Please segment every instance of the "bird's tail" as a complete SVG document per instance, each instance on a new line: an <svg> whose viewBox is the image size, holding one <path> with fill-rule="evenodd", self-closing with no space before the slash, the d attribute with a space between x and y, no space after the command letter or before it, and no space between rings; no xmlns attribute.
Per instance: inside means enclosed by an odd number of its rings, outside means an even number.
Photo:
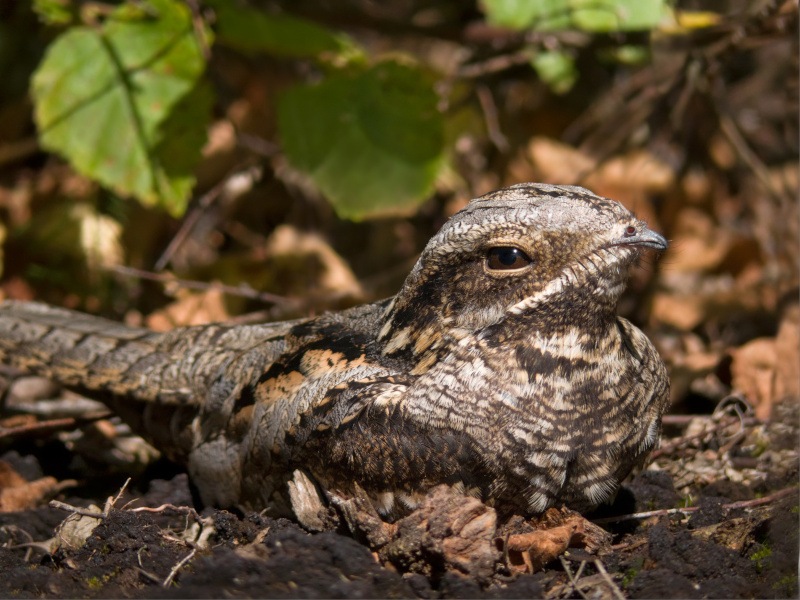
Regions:
<svg viewBox="0 0 800 600"><path fill-rule="evenodd" d="M212 336L219 338L226 328L214 325L186 328L165 333L130 327L101 318L37 303L8 301L0 303L0 362L24 373L41 375L85 396L102 401L118 414L136 431L175 458L183 457L197 441L185 438L192 429L189 425L205 407L209 383L225 358L218 348L206 342Z"/></svg>

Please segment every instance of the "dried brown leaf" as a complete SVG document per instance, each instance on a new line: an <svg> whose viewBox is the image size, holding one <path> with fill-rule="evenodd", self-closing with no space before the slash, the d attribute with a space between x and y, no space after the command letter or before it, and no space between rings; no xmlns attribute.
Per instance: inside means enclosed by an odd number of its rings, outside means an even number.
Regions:
<svg viewBox="0 0 800 600"><path fill-rule="evenodd" d="M525 573L531 573L539 571L548 563L564 553L567 549L576 530L577 524L573 522L550 529L533 531L528 533L512 535L507 539L508 563L512 569Z"/></svg>
<svg viewBox="0 0 800 600"><path fill-rule="evenodd" d="M776 368L778 359L775 338L757 338L738 348L731 351L732 361L731 365L732 387L736 390L741 391L754 407L756 416L761 419L768 419L776 396Z"/></svg>
<svg viewBox="0 0 800 600"><path fill-rule="evenodd" d="M715 224L711 217L701 210L691 207L685 207L678 214L672 235L673 239L669 262L669 268L671 272L705 272L711 271L719 267L732 247L734 239L731 233Z"/></svg>
<svg viewBox="0 0 800 600"><path fill-rule="evenodd" d="M23 510L37 506L49 495L54 493L63 487L54 477L45 477L29 482L16 472L11 465L4 461L0 461L0 512L11 512Z"/></svg>
<svg viewBox="0 0 800 600"><path fill-rule="evenodd" d="M294 281L289 290L300 295L307 294L326 295L359 298L364 296L360 284L345 260L318 234L302 232L289 225L283 225L276 228L268 240L264 249L266 256L272 259L278 276L282 270L291 269L293 273L288 273Z"/></svg>
<svg viewBox="0 0 800 600"><path fill-rule="evenodd" d="M514 181L533 180L558 184L580 185L588 188L601 195L612 197L621 202L656 229L660 229L650 198L653 193L666 191L675 184L675 175L672 168L646 150L636 150L600 163L592 157L570 146L546 137L533 137L527 146L527 158L533 166L526 168L517 162L511 169L514 176L519 177L529 170L528 177L518 178Z"/></svg>
<svg viewBox="0 0 800 600"><path fill-rule="evenodd" d="M651 318L656 322L672 326L681 331L691 331L704 320L706 313L706 302L702 297L693 294L687 295L665 292L660 292L654 295L651 313Z"/></svg>
<svg viewBox="0 0 800 600"><path fill-rule="evenodd" d="M775 340L775 348L778 359L776 365L775 395L777 400L793 398L800 398L800 377L798 377L798 365L800 365L800 306L794 305L786 309Z"/></svg>
<svg viewBox="0 0 800 600"><path fill-rule="evenodd" d="M509 567L516 572L533 573L542 569L550 562L563 554L569 548L583 548L590 552L596 552L610 544L611 536L601 527L587 520L578 513L566 508L550 508L542 515L525 521L518 517L513 518L498 532L505 536L495 538L495 544L503 550Z"/></svg>
<svg viewBox="0 0 800 600"><path fill-rule="evenodd" d="M149 315L146 320L146 327L158 331L167 331L179 326L197 325L224 321L230 318L225 306L223 293L219 289L210 288L202 292L195 292L185 289L179 289L176 293L179 299L164 308Z"/></svg>

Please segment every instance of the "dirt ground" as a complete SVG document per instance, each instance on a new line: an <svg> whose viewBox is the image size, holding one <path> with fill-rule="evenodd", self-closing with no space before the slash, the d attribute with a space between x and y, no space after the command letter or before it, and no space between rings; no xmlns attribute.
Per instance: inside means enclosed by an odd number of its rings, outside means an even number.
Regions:
<svg viewBox="0 0 800 600"><path fill-rule="evenodd" d="M29 430L30 436L15 435L11 449L6 441L0 460L5 471L0 501L7 510L16 502L24 508L0 514L0 597L95 597L168 598L245 597L598 598L794 598L798 592L798 465L797 458L798 408L794 402L777 405L774 419L767 424L743 413L735 402L709 416L667 418L665 438L650 467L629 480L613 504L588 517L611 533L594 546L572 532L558 542L558 528L502 516L494 524L494 510L458 497L436 499L396 525L377 524L384 537L366 527L359 531L339 518L337 530L310 534L295 523L258 513L238 514L210 509L195 513L188 477L161 459L139 473L119 495L126 476L103 462L96 435L109 421L84 426L79 442L60 431ZM119 450L131 439L117 426L112 446ZM548 545L555 539L556 549L548 554ZM54 495L62 504L46 504ZM545 526L544 538L534 530ZM510 530L529 532L514 537Z"/></svg>

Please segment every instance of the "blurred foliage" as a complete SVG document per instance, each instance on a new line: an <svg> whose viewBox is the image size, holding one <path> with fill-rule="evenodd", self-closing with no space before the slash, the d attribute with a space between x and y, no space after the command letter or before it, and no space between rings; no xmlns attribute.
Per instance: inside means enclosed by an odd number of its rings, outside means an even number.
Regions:
<svg viewBox="0 0 800 600"><path fill-rule="evenodd" d="M593 32L602 32L647 30L655 28L668 14L666 0L567 0L483 0L483 5L489 21L494 24L521 29L532 28L544 31L571 29L578 29Z"/></svg>
<svg viewBox="0 0 800 600"><path fill-rule="evenodd" d="M342 216L356 219L385 207L400 206L429 194L442 165L443 145L443 126L431 80L415 65L390 60L356 72L351 77L343 73L313 86L295 87L284 94L279 105L278 122L287 158L311 177Z"/></svg>
<svg viewBox="0 0 800 600"><path fill-rule="evenodd" d="M129 0L114 4L60 0L35 0L32 6L42 21L59 31L33 76L31 88L41 147L64 156L76 170L122 196L135 198L144 204L160 206L175 216L184 214L196 180L193 172L200 160L199 149L210 118L209 86L205 85L204 70L221 45L254 57L263 54L292 59L309 59L318 69L289 88L278 110L276 126L291 165L304 173L332 204L340 216L359 219L414 206L429 196L436 178L442 173L448 148L442 134L448 114L438 106L455 100L440 84L448 81L447 74L437 73L406 52L367 51L345 33L290 14L232 0L185 3L178 0ZM480 5L488 23L533 32L569 31L603 33L656 30L672 14L663 0L539 0L531 2L487 0ZM567 93L579 77L574 49L556 39L524 43L536 73L555 93Z"/></svg>
<svg viewBox="0 0 800 600"><path fill-rule="evenodd" d="M224 291L215 316L261 309L263 318L282 318L393 294L431 233L469 198L524 179L585 186L623 202L675 241L661 267L634 271L633 299L623 301L622 312L638 320L700 338L696 348L733 346L778 330L780 298L797 283L797 3L787 0L575 0L565 1L357 0L121 0L117 1L37 0L0 4L0 234L3 256L0 296L37 298L143 321L190 286ZM698 372L721 361L716 348L709 359L678 368L677 388L689 386Z"/></svg>
<svg viewBox="0 0 800 600"><path fill-rule="evenodd" d="M207 4L213 8L218 42L243 52L255 54L262 52L287 57L316 59L322 61L349 54L358 55L362 50L343 33L335 32L309 21L283 13L271 14L226 0L210 0Z"/></svg>

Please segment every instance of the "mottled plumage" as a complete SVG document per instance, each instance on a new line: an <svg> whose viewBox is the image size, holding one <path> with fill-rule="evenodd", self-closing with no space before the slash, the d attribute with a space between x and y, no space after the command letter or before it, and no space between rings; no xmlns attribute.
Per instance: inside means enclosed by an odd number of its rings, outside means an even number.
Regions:
<svg viewBox="0 0 800 600"><path fill-rule="evenodd" d="M325 488L347 493L360 484L382 511L395 514L414 505L420 494L440 482L458 486L503 509L535 514L557 503L584 511L611 497L622 479L656 445L668 396L668 375L655 349L641 331L615 313L617 302L625 287L629 268L644 246L664 250L667 242L616 202L576 187L522 184L478 198L450 219L429 243L397 296L385 301L311 319L263 325L209 325L156 333L38 304L7 302L0 307L0 360L23 371L42 374L88 396L101 399L168 456L186 465L205 503L256 508L286 505L286 481L301 468Z"/></svg>

